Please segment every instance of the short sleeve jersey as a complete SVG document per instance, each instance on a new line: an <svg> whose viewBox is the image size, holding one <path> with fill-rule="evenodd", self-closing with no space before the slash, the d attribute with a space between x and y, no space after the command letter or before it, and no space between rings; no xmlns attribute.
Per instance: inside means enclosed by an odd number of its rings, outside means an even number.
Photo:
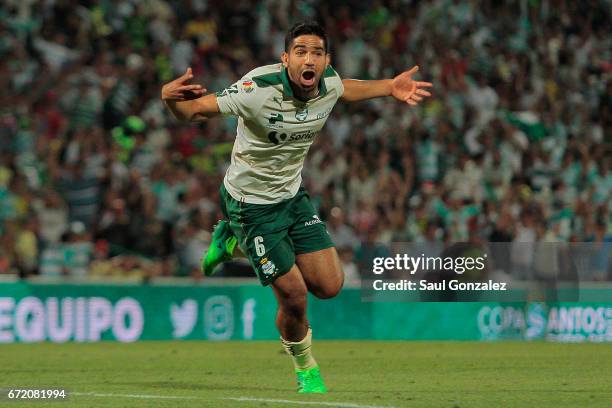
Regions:
<svg viewBox="0 0 612 408"><path fill-rule="evenodd" d="M307 101L300 101L294 97L286 69L281 63L260 67L253 70L240 80L217 94L217 103L222 114L238 116L237 136L232 151L231 162L224 179L224 184L227 190L234 199L253 204L271 204L295 197L301 183L301 173L306 155L314 139L325 123L337 100L342 96L344 89L340 77L331 66L327 67L319 83L319 96Z"/></svg>

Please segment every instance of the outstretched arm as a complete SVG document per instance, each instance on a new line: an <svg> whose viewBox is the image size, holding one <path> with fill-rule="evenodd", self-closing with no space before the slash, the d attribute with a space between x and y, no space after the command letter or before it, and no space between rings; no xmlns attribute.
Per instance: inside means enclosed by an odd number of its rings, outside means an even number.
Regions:
<svg viewBox="0 0 612 408"><path fill-rule="evenodd" d="M392 96L397 99L410 105L415 106L424 98L432 95L423 88L432 88L431 82L422 82L413 80L412 77L418 70L418 65L392 79L378 80L369 80L365 81L350 79L343 79L344 93L341 99L345 101L351 102L386 96Z"/></svg>
<svg viewBox="0 0 612 408"><path fill-rule="evenodd" d="M188 68L186 72L180 77L164 85L161 90L161 98L167 107L178 120L192 122L203 121L220 113L217 101L215 93L204 96L207 90L200 85L187 83L193 78L192 69Z"/></svg>

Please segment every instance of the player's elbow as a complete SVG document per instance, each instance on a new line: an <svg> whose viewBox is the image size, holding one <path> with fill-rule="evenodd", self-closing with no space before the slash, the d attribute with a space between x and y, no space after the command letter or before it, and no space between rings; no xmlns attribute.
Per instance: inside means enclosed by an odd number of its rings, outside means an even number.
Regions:
<svg viewBox="0 0 612 408"><path fill-rule="evenodd" d="M209 116L203 113L199 112L196 112L191 115L185 120L191 123L195 123L204 122L208 120Z"/></svg>
<svg viewBox="0 0 612 408"><path fill-rule="evenodd" d="M185 123L189 122L189 117L185 115L178 112L172 112L172 113L174 117L178 122Z"/></svg>
<svg viewBox="0 0 612 408"><path fill-rule="evenodd" d="M202 122L219 115L220 111L215 94L210 94L203 97L201 97L192 101L191 109L191 113L189 117L189 122Z"/></svg>
<svg viewBox="0 0 612 408"><path fill-rule="evenodd" d="M164 103L175 119L180 122L190 122L192 115L192 111L188 109L183 103L177 103L177 101L164 100Z"/></svg>

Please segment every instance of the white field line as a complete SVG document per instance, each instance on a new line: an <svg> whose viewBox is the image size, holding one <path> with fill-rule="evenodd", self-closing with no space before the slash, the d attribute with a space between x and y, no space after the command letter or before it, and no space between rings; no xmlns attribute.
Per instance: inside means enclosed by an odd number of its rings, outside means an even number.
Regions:
<svg viewBox="0 0 612 408"><path fill-rule="evenodd" d="M243 402L263 402L277 404L307 405L318 406L344 408L396 408L391 406L376 406L352 403L336 402L301 401L297 400L259 398L247 397L224 397L216 399ZM195 396L169 396L149 394L120 394L108 393L86 392L70 392L69 395L114 398L158 399L181 400L209 400L211 399Z"/></svg>
<svg viewBox="0 0 612 408"><path fill-rule="evenodd" d="M238 401L253 402L262 402L284 404L306 405L323 406L329 407L348 408L396 408L389 406L380 406L366 405L353 403L331 402L303 401L280 399L252 398L250 397L227 397L219 399L228 400Z"/></svg>
<svg viewBox="0 0 612 408"><path fill-rule="evenodd" d="M101 397L129 398L146 399L175 399L186 400L203 399L200 397L178 396L148 395L150 394L114 394L108 393L86 392L70 392L69 395Z"/></svg>

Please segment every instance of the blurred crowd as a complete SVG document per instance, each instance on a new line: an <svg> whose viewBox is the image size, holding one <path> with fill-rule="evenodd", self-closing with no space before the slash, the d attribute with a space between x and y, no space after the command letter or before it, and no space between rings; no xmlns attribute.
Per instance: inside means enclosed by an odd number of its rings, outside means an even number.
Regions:
<svg viewBox="0 0 612 408"><path fill-rule="evenodd" d="M336 243L349 278L357 278L360 263L398 241L426 242L594 242L609 259L596 279L610 279L609 256L612 240L612 111L611 1L402 1L301 1L283 0L218 2L202 0L179 1L143 0L5 0L0 7L0 273L84 276L197 276L201 254L207 248L214 223L221 218L217 192L228 164L236 126L235 117L220 118L197 125L179 124L165 111L159 97L161 85L192 67L197 81L213 92L225 88L255 67L279 61L287 29L296 21L313 18L324 23L331 37L332 63L343 78L387 78L418 64L420 78L434 83L434 96L415 109L388 98L353 104L338 104L312 147L304 169L304 183Z"/></svg>

